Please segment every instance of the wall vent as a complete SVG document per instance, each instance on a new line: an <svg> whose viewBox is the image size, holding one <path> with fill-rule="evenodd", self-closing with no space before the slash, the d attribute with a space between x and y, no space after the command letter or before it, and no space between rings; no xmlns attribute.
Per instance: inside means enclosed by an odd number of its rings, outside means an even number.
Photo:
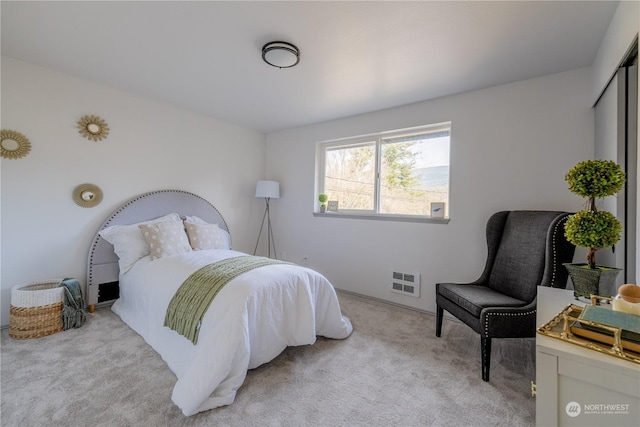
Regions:
<svg viewBox="0 0 640 427"><path fill-rule="evenodd" d="M395 270L392 272L391 283L391 292L398 293L415 297L420 297L420 273L406 273Z"/></svg>

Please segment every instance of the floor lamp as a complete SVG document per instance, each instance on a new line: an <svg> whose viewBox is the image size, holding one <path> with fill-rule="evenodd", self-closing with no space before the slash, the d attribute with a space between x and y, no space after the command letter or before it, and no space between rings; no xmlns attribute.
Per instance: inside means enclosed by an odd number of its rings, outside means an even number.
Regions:
<svg viewBox="0 0 640 427"><path fill-rule="evenodd" d="M268 257L271 258L271 246L273 245L274 258L277 258L277 256L270 218L269 207L270 199L276 199L280 197L279 188L279 183L275 181L258 181L255 196L257 198L264 198L266 206L261 226L254 251L254 256L256 253L266 218L267 224L268 246Z"/></svg>

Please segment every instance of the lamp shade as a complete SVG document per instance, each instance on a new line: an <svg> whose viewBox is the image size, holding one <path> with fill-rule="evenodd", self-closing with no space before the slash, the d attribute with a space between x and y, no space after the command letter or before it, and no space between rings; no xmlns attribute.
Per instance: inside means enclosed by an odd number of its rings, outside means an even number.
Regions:
<svg viewBox="0 0 640 427"><path fill-rule="evenodd" d="M256 188L255 198L274 198L276 199L280 197L279 188L279 183L276 181L258 181Z"/></svg>

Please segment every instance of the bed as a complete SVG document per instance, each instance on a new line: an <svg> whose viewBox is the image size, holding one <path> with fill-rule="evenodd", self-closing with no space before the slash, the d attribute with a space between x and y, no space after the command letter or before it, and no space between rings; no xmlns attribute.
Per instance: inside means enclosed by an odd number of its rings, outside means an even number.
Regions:
<svg viewBox="0 0 640 427"><path fill-rule="evenodd" d="M238 275L221 288L198 324L197 344L174 330L163 326L169 305L181 284L195 271L214 263L251 257L232 249L228 227L219 211L206 200L194 194L179 190L163 190L140 195L122 205L99 227L90 249L88 262L87 301L89 305L105 303L107 298L118 296L111 309L162 357L177 378L171 399L187 416L232 403L248 371L270 361L288 346L313 344L318 336L342 340L351 334L353 328L348 318L342 315L338 299L333 287L325 277L311 269L288 263L269 263ZM160 256L154 255L157 246L148 234L140 233L151 243L140 258L139 235L132 242L133 230L148 231L167 226L177 229L179 222L184 233L199 230L211 231L209 243L186 249L180 235L175 246L181 249ZM199 235L187 234L189 245L197 241Z"/></svg>

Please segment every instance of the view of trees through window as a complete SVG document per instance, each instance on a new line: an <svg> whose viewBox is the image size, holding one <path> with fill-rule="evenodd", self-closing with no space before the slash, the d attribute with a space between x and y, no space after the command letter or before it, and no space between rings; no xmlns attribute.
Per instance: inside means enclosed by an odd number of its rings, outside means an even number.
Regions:
<svg viewBox="0 0 640 427"><path fill-rule="evenodd" d="M399 134L374 138L369 141L328 145L324 149L325 171L323 192L327 194L330 200L338 201L339 211L354 211L390 214L430 216L431 202L444 202L447 208L449 197L449 129L426 132L410 134Z"/></svg>
<svg viewBox="0 0 640 427"><path fill-rule="evenodd" d="M374 210L375 164L375 142L351 146L337 147L326 151L326 167L325 188L324 192L328 195L330 200L337 200L341 210Z"/></svg>

